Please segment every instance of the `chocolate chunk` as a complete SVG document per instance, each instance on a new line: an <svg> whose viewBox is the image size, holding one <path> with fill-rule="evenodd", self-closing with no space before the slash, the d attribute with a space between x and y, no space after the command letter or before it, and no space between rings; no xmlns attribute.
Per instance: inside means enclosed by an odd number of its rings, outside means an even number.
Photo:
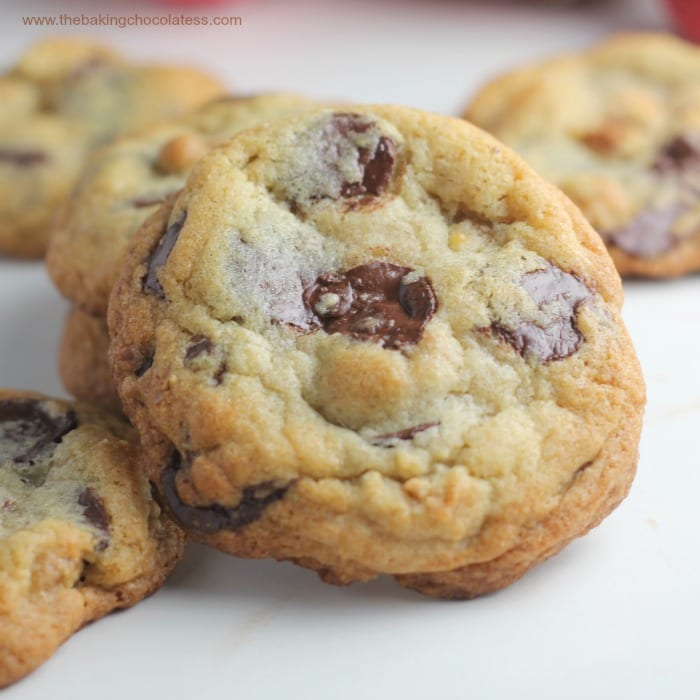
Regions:
<svg viewBox="0 0 700 700"><path fill-rule="evenodd" d="M212 378L217 386L221 384L223 380L223 377L226 371L226 362L221 362L217 369L214 373Z"/></svg>
<svg viewBox="0 0 700 700"><path fill-rule="evenodd" d="M329 117L322 130L320 141L320 153L324 168L330 175L319 192L314 193L312 197L346 198L362 196L381 196L388 188L394 176L396 163L397 145L389 136L372 136L377 127L373 120L363 115L350 113L335 113Z"/></svg>
<svg viewBox="0 0 700 700"><path fill-rule="evenodd" d="M154 359L154 353L152 350L146 357L140 366L134 372L135 376L140 378L142 376L152 367Z"/></svg>
<svg viewBox="0 0 700 700"><path fill-rule="evenodd" d="M81 492L78 499L79 505L83 506L83 514L90 524L97 529L107 533L109 530L109 517L104 507L103 501L95 492L92 488L88 487Z"/></svg>
<svg viewBox="0 0 700 700"><path fill-rule="evenodd" d="M9 448L11 459L14 464L32 466L34 461L51 445L59 443L66 434L76 428L78 424L76 414L72 411L54 416L49 415L41 406L40 402L32 399L10 399L0 401L0 441L4 453ZM20 475L25 482L40 486L46 475L24 468Z"/></svg>
<svg viewBox="0 0 700 700"><path fill-rule="evenodd" d="M229 508L216 504L206 507L199 507L187 505L182 502L177 491L176 480L177 473L182 466L182 457L177 453L164 472L161 481L161 489L163 497L173 516L185 529L195 530L204 534L215 534L222 530L237 531L260 518L267 507L283 498L292 484L279 487L268 481L245 488L239 505Z"/></svg>
<svg viewBox="0 0 700 700"><path fill-rule="evenodd" d="M160 204L163 202L167 195L162 196L146 197L139 198L135 198L130 201L131 206L135 208L142 208L149 207Z"/></svg>
<svg viewBox="0 0 700 700"><path fill-rule="evenodd" d="M356 267L344 273L327 273L319 276L315 282L304 290L303 297L304 304L319 325L328 333L341 333L357 339L379 343L386 348L396 350L408 345L417 344L421 339L424 328L437 309L437 300L429 280L416 274L410 268L382 262L375 262Z"/></svg>
<svg viewBox="0 0 700 700"><path fill-rule="evenodd" d="M628 254L640 258L653 258L665 253L681 242L683 238L691 235L695 232L690 229L685 236L673 235L674 224L685 213L695 207L700 199L700 131L677 136L662 148L651 168L652 174L656 176L661 184L671 184L675 189L676 195L671 203L663 206L650 207L642 211L626 225L617 230L601 232L601 236L609 245L613 245Z"/></svg>
<svg viewBox="0 0 700 700"><path fill-rule="evenodd" d="M543 327L531 322L520 322L513 326L497 322L493 323L490 328L491 332L512 346L523 357L531 355L543 362L565 359L575 353L585 340L576 325L576 314L579 305L591 297L591 292L579 278L551 265L545 268L527 273L521 279L521 284L539 308L552 311L554 318L549 324Z"/></svg>
<svg viewBox="0 0 700 700"><path fill-rule="evenodd" d="M45 164L50 160L45 152L36 150L32 151L30 150L26 151L10 149L0 149L0 163L5 162L20 167L27 167Z"/></svg>
<svg viewBox="0 0 700 700"><path fill-rule="evenodd" d="M682 212L682 208L678 205L659 209L649 209L640 213L625 226L615 231L602 233L602 237L609 244L613 245L630 255L641 258L653 258L666 252L675 246L681 239L672 235L671 231L675 222Z"/></svg>
<svg viewBox="0 0 700 700"><path fill-rule="evenodd" d="M187 213L185 210L178 220L171 224L166 230L148 259L147 272L142 281L142 288L144 292L148 291L153 293L162 299L165 299L164 291L157 277L157 270L166 263L172 250L176 243L187 218Z"/></svg>
<svg viewBox="0 0 700 700"><path fill-rule="evenodd" d="M187 349L185 355L185 360L192 360L204 353L211 354L213 350L213 344L211 340L205 336L201 335L194 335L190 340L190 344Z"/></svg>
<svg viewBox="0 0 700 700"><path fill-rule="evenodd" d="M700 169L700 132L678 135L662 148L652 166L652 170L662 174L672 173L685 170L689 168Z"/></svg>
<svg viewBox="0 0 700 700"><path fill-rule="evenodd" d="M375 436L371 441L374 446L393 447L396 440L412 440L415 435L431 428L439 425L439 422L430 422L413 426L396 432Z"/></svg>

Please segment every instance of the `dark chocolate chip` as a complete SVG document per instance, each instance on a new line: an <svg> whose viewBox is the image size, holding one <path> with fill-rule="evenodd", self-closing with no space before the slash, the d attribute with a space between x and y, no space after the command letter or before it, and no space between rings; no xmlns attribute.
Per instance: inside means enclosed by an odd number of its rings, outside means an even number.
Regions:
<svg viewBox="0 0 700 700"><path fill-rule="evenodd" d="M135 198L130 201L131 206L135 208L142 208L149 207L160 204L164 201L166 195L155 197L149 197Z"/></svg>
<svg viewBox="0 0 700 700"><path fill-rule="evenodd" d="M357 159L359 178L351 181L346 180L341 183L339 191L320 193L316 196L337 198L338 196L346 198L368 195L373 196L380 196L387 190L393 178L396 164L397 144L389 137L381 135L373 149L357 144L358 136L366 133L375 127L375 121L363 115L350 113L336 113L330 116L323 129L322 143L324 144L321 155L327 169L331 171L339 172L338 162L346 146L354 144L357 151Z"/></svg>
<svg viewBox="0 0 700 700"><path fill-rule="evenodd" d="M78 424L76 415L72 410L55 416L50 416L41 406L40 402L32 399L9 399L0 401L0 441L4 446L11 445L12 462L17 465L30 465L51 445L59 443L66 434L76 428ZM46 475L36 473L25 468L20 475L23 480L34 485L42 484Z"/></svg>
<svg viewBox="0 0 700 700"><path fill-rule="evenodd" d="M651 167L652 173L663 183L672 182L677 195L672 202L662 207L651 208L644 210L636 216L626 225L616 230L601 232L601 236L609 245L613 245L629 255L640 258L654 258L665 253L680 243L684 236L674 236L672 230L676 221L686 212L692 209L700 198L700 132L679 135L663 147ZM689 231L689 236L695 231Z"/></svg>
<svg viewBox="0 0 700 700"><path fill-rule="evenodd" d="M690 168L700 168L700 133L679 134L662 148L652 166L653 170L661 174L672 173Z"/></svg>
<svg viewBox="0 0 700 700"><path fill-rule="evenodd" d="M409 268L382 262L375 262L356 267L344 273L327 273L319 276L315 282L304 290L303 302L310 313L327 333L341 333L357 339L379 343L386 348L395 350L419 342L426 325L437 309L437 300L429 280L425 276L405 282L404 278L413 270Z"/></svg>
<svg viewBox="0 0 700 700"><path fill-rule="evenodd" d="M223 380L223 377L226 372L226 362L221 362L214 374L212 378L217 386L221 384Z"/></svg>
<svg viewBox="0 0 700 700"><path fill-rule="evenodd" d="M237 531L262 517L265 509L285 496L292 483L279 487L268 481L245 488L239 505L229 508L216 504L206 507L197 507L184 504L179 497L176 484L176 474L182 466L182 457L177 453L164 472L161 481L161 488L164 500L175 519L186 529L195 530L204 534L215 534L222 530Z"/></svg>
<svg viewBox="0 0 700 700"><path fill-rule="evenodd" d="M364 174L362 182L364 193L377 196L381 195L388 187L393 176L394 166L396 158L396 145L393 140L387 137L381 137L377 146L373 154L368 159L364 154L362 157L362 164L364 167Z"/></svg>
<svg viewBox="0 0 700 700"><path fill-rule="evenodd" d="M653 258L666 252L680 242L680 238L673 236L671 232L673 225L682 212L682 208L677 205L660 209L651 209L643 211L630 221L626 226L611 232L605 232L601 235L607 243L615 246L629 255L640 258Z"/></svg>
<svg viewBox="0 0 700 700"><path fill-rule="evenodd" d="M148 291L154 293L163 300L165 297L163 289L157 277L158 269L166 263L172 250L176 243L187 218L187 211L184 211L178 220L171 224L160 239L155 249L151 254L148 260L147 267L147 272L142 281L142 288L144 292Z"/></svg>
<svg viewBox="0 0 700 700"><path fill-rule="evenodd" d="M25 151L12 149L0 149L0 162L5 162L20 167L27 167L45 164L49 161L48 154L42 151L35 150L33 151L29 150Z"/></svg>
<svg viewBox="0 0 700 700"><path fill-rule="evenodd" d="M415 435L431 428L439 425L439 422L430 422L413 426L396 432L379 435L371 439L372 445L386 447L393 447L396 440L412 440Z"/></svg>
<svg viewBox="0 0 700 700"><path fill-rule="evenodd" d="M137 378L139 378L145 374L152 366L154 361L154 352L155 351L151 350L142 363L135 371L134 373Z"/></svg>
<svg viewBox="0 0 700 700"><path fill-rule="evenodd" d="M105 533L109 533L109 517L105 509L103 501L95 492L92 488L88 487L83 490L79 495L78 502L83 508L83 514L90 524L97 529Z"/></svg>
<svg viewBox="0 0 700 700"><path fill-rule="evenodd" d="M213 350L213 343L209 338L203 335L193 335L191 338L185 354L185 360L192 360L204 353L211 354Z"/></svg>
<svg viewBox="0 0 700 700"><path fill-rule="evenodd" d="M491 332L509 344L524 357L530 355L544 362L564 359L574 354L582 345L584 338L576 325L576 317L578 306L591 297L591 292L579 278L551 265L545 268L527 273L521 279L521 284L539 308L554 306L555 317L547 326L543 327L531 322L521 321L512 326L497 321L490 326Z"/></svg>

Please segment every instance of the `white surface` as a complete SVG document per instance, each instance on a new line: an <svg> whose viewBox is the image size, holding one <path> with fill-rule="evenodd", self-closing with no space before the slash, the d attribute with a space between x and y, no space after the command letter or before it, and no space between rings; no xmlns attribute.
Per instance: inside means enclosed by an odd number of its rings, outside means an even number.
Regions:
<svg viewBox="0 0 700 700"><path fill-rule="evenodd" d="M700 472L699 277L675 282L626 284L626 318L646 372L649 399L639 472L630 497L603 525L505 591L471 602L435 602L404 590L387 578L341 590L321 584L312 573L283 563L242 561L194 546L164 590L138 606L91 625L71 639L43 667L2 695L8 700L145 698L150 692L165 698L345 698L576 700L683 700L700 698L700 570L698 561ZM651 1L626 0L578 10L527 9L526 4L398 1L293 2L257 0L215 10L244 17L240 29L115 29L98 33L141 56L188 60L211 66L241 90L293 89L321 97L398 102L454 114L476 86L498 70L569 47L578 47L620 28L663 28L665 19ZM0 385L61 393L55 368L56 349L66 305L53 291L40 265L0 261ZM7 62L41 31L21 26L21 13L80 12L80 3L3 2L0 8L0 63ZM128 13L138 6L106 0L83 4L91 12Z"/></svg>

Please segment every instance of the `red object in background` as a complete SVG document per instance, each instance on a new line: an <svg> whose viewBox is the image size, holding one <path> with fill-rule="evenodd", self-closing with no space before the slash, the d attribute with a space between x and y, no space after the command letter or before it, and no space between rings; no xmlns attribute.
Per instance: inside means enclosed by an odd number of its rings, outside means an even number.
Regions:
<svg viewBox="0 0 700 700"><path fill-rule="evenodd" d="M700 0L666 0L668 6L674 19L679 32L688 38L696 42L700 42Z"/></svg>

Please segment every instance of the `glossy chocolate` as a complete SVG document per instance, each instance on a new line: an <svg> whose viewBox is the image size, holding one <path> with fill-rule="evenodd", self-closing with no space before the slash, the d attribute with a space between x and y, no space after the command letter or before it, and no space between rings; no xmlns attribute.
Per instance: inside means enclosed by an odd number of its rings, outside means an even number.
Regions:
<svg viewBox="0 0 700 700"><path fill-rule="evenodd" d="M161 477L161 491L166 504L176 521L188 530L194 530L203 534L215 534L223 530L235 532L259 519L267 508L284 497L292 483L281 487L265 482L244 488L240 503L230 509L215 503L207 507L191 506L183 503L177 491L176 476L183 465L181 456L177 453Z"/></svg>
<svg viewBox="0 0 700 700"><path fill-rule="evenodd" d="M365 195L376 196L382 195L390 185L394 175L397 149L396 144L390 137L380 136L373 150L363 146L357 147L357 159L360 175L359 180L345 181L341 184L338 196L347 198ZM375 128L375 121L363 115L350 113L335 113L329 118L323 130L323 140L327 144L323 159L329 169L337 168L335 162L340 151L339 142L354 142L358 135L364 134Z"/></svg>
<svg viewBox="0 0 700 700"><path fill-rule="evenodd" d="M326 273L318 277L315 282L304 290L303 298L305 306L321 327L329 334L340 333L361 340L379 343L386 348L396 350L419 342L426 325L437 309L437 299L427 277L405 278L414 271L410 268L383 262L375 262L356 267L344 273Z"/></svg>
<svg viewBox="0 0 700 700"><path fill-rule="evenodd" d="M552 305L557 314L546 327L540 326L534 323L519 321L513 324L498 322L491 325L491 332L512 346L522 357L533 356L543 362L565 359L573 354L583 345L584 339L576 324L576 314L579 305L591 297L591 292L579 278L554 266L550 265L545 268L527 273L521 279L521 284L540 310Z"/></svg>

